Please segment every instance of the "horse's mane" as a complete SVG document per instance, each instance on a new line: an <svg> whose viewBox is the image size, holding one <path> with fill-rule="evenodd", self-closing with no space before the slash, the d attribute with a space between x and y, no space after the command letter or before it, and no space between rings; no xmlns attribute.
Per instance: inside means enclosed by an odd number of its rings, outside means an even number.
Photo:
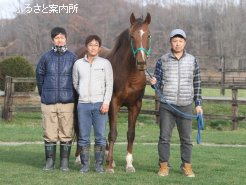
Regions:
<svg viewBox="0 0 246 185"><path fill-rule="evenodd" d="M129 36L129 30L127 29L125 29L117 38L115 42L115 44L111 52L112 55L116 54L121 47L123 48L127 48L129 44L130 37Z"/></svg>
<svg viewBox="0 0 246 185"><path fill-rule="evenodd" d="M111 51L110 55L113 55L117 53L120 48L128 48L130 45L129 46L130 40L129 28L125 29L116 39L115 44L112 50ZM138 18L137 20L136 18L136 21L133 26L135 27L135 29L139 27L143 23L143 19L142 18Z"/></svg>

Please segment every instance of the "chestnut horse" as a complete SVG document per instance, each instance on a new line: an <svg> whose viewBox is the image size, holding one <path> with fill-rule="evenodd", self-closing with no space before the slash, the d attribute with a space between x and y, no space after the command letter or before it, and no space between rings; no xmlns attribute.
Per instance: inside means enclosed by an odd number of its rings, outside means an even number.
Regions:
<svg viewBox="0 0 246 185"><path fill-rule="evenodd" d="M128 143L127 147L126 164L126 172L135 172L135 169L132 164L133 160L133 144L135 136L135 131L136 121L140 111L142 104L142 100L146 84L146 78L145 73L146 65L146 61L150 53L151 47L150 45L151 39L149 28L149 25L151 21L151 17L148 12L145 21L141 18L136 19L133 12L130 17L130 27L121 33L118 37L114 46L111 51L107 50L107 54L106 58L111 62L113 70L114 78L113 94L112 97L109 110L109 126L108 143L107 147L108 153L106 161L106 172L114 173L113 162L113 152L114 144L117 138L117 123L118 113L122 106L126 106L128 110L128 124L127 139Z"/></svg>

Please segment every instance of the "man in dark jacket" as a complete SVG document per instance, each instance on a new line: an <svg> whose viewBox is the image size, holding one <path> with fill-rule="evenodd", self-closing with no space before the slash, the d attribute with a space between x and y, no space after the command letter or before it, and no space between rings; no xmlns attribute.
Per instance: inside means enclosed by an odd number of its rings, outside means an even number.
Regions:
<svg viewBox="0 0 246 185"><path fill-rule="evenodd" d="M51 32L51 37L53 45L52 49L41 56L36 69L36 78L39 94L41 98L41 107L43 122L42 120L43 132L43 136L45 144L45 150L46 164L43 170L50 170L54 169L56 152L56 145L57 141L60 141L60 169L63 171L69 171L68 165L71 148L73 134L75 92L72 82L72 71L73 65L76 60L76 55L67 50L66 42L67 36L65 29L60 27L54 27Z"/></svg>

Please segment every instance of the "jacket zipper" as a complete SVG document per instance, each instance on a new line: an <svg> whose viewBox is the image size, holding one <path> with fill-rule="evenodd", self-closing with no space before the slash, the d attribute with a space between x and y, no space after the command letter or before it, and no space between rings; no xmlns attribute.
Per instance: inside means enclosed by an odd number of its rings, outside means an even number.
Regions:
<svg viewBox="0 0 246 185"><path fill-rule="evenodd" d="M179 99L180 89L180 60L176 61L178 62L178 87L177 100L177 105L179 103Z"/></svg>
<svg viewBox="0 0 246 185"><path fill-rule="evenodd" d="M91 80L92 76L91 78L92 74L92 63L90 63L90 72L89 85L89 102L91 102Z"/></svg>
<svg viewBox="0 0 246 185"><path fill-rule="evenodd" d="M59 92L60 86L60 56L59 54L58 61L58 81L57 79L58 85L57 84L58 90L58 96L57 96L59 103L60 101L60 90Z"/></svg>

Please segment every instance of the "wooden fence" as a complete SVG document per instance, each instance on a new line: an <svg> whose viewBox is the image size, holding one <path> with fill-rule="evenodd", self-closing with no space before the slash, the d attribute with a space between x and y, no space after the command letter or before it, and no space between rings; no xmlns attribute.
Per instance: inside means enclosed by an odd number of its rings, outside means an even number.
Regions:
<svg viewBox="0 0 246 185"><path fill-rule="evenodd" d="M246 116L239 116L238 112L239 110L239 105L246 105L246 99L238 98L238 89L246 89L246 85L223 84L223 88L232 89L232 98L226 97L203 97L203 101L206 102L216 103L220 104L221 103L230 103L231 105L232 115L228 115L204 114L204 118L209 120L213 119L218 120L232 120L232 130L238 129L238 121L246 120ZM28 112L35 112L40 111L40 106L13 106L13 98L17 97L20 93L14 92L14 84L19 82L34 83L36 82L35 78L17 78L6 76L5 81L5 89L4 104L2 112L2 117L4 120L11 121L13 118L13 112L19 111ZM146 110L142 109L140 114L148 114L156 116L156 123L159 123L159 110L158 112L159 102L157 96L151 96L145 95L143 99L147 99L155 101L155 110ZM203 83L203 87L219 87L218 84L207 83ZM122 107L121 112L127 112L127 110ZM23 97L28 95L21 93Z"/></svg>

